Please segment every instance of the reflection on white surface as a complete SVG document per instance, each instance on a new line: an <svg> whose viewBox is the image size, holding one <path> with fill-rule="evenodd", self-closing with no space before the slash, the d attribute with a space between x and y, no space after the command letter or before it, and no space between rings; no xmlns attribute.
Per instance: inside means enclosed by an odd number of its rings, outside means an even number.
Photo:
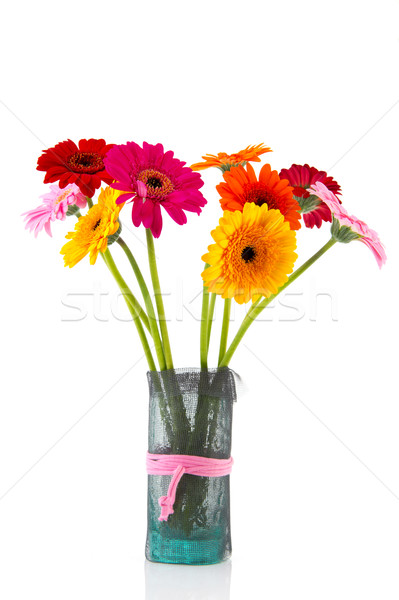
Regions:
<svg viewBox="0 0 399 600"><path fill-rule="evenodd" d="M228 560L219 564L206 566L195 566L153 563L146 560L145 571L146 600L230 600L231 561Z"/></svg>

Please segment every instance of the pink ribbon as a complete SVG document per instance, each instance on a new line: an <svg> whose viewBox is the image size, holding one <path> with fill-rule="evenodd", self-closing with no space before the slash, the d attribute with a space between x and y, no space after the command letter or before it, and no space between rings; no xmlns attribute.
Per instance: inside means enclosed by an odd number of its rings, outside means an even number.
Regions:
<svg viewBox="0 0 399 600"><path fill-rule="evenodd" d="M173 507L176 495L176 490L180 480L184 473L197 476L216 477L224 476L230 474L232 469L233 461L232 456L228 459L218 459L187 455L167 455L147 453L146 465L148 474L153 475L173 475L166 496L161 496L158 501L161 508L161 514L158 521L167 521L170 514L173 514Z"/></svg>

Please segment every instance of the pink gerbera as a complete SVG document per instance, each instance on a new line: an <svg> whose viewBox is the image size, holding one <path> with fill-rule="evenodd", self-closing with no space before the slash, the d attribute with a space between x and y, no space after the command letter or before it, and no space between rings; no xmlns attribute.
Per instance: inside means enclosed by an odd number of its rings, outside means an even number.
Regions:
<svg viewBox="0 0 399 600"><path fill-rule="evenodd" d="M65 220L69 205L75 205L80 208L84 208L87 202L86 198L77 185L71 184L62 189L57 185L50 185L50 192L42 196L44 202L35 209L24 213L26 223L25 228L34 232L35 236L44 228L48 235L52 237L51 228L51 221L57 220Z"/></svg>
<svg viewBox="0 0 399 600"><path fill-rule="evenodd" d="M311 195L308 190L309 187L319 181L335 194L340 194L341 189L338 183L324 171L319 171L314 167L310 167L308 164L302 165L293 164L289 169L282 169L280 173L280 177L288 180L290 185L294 187L293 195L301 206L301 211L305 225L310 228L316 227L320 228L323 221L331 222L331 212L325 203L321 202L315 195Z"/></svg>
<svg viewBox="0 0 399 600"><path fill-rule="evenodd" d="M123 145L115 145L108 153L104 160L105 167L110 176L116 180L110 187L127 193L121 194L117 200L118 205L133 198L132 217L133 224L137 227L142 224L151 230L155 238L159 237L162 229L162 221L161 206L174 221L181 225L187 222L185 211L194 212L199 214L206 201L199 189L204 185L200 175L184 165L187 164L175 158L172 151L165 152L161 144L152 145L144 142L142 148L134 142L129 142Z"/></svg>
<svg viewBox="0 0 399 600"><path fill-rule="evenodd" d="M335 194L328 189L323 183L317 181L308 191L312 194L314 194L327 205L333 216L332 234L338 241L346 243L351 241L357 239L363 243L371 250L375 257L380 269L387 259L384 247L375 231L369 228L367 224L352 215L349 215Z"/></svg>

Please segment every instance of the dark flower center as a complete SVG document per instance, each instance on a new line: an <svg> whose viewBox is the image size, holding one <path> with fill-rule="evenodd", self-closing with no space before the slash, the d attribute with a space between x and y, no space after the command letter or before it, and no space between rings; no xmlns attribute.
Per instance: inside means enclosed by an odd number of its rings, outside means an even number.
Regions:
<svg viewBox="0 0 399 600"><path fill-rule="evenodd" d="M245 262L246 263L252 262L254 259L256 255L255 249L251 246L247 246L242 250L241 257Z"/></svg>
<svg viewBox="0 0 399 600"><path fill-rule="evenodd" d="M174 185L169 177L160 171L151 168L141 171L137 176L137 180L141 181L147 186L147 197L157 201L164 201L174 189Z"/></svg>
<svg viewBox="0 0 399 600"><path fill-rule="evenodd" d="M252 202L260 206L266 203L269 208L278 208L276 204L276 198L275 196L266 185L260 182L256 182L254 183L250 183L245 186L244 193L246 202Z"/></svg>
<svg viewBox="0 0 399 600"><path fill-rule="evenodd" d="M147 180L147 186L151 186L153 188L161 188L163 184L161 180L157 177L152 176L154 177L149 177Z"/></svg>
<svg viewBox="0 0 399 600"><path fill-rule="evenodd" d="M93 231L95 231L97 229L101 222L101 218L97 220L93 227Z"/></svg>
<svg viewBox="0 0 399 600"><path fill-rule="evenodd" d="M71 170L75 172L90 173L94 173L103 170L104 166L102 158L99 154L92 152L76 152L68 158L68 165Z"/></svg>

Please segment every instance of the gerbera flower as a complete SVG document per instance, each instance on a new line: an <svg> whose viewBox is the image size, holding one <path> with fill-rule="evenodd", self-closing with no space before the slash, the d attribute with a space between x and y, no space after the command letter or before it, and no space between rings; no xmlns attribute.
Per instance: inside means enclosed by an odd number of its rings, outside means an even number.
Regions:
<svg viewBox="0 0 399 600"><path fill-rule="evenodd" d="M347 243L356 239L365 244L372 252L377 261L380 269L387 259L384 247L379 238L378 234L367 226L368 225L356 217L348 214L346 210L342 205L336 195L332 192L322 182L316 182L308 191L314 194L327 205L333 216L332 234L335 239L340 242Z"/></svg>
<svg viewBox="0 0 399 600"><path fill-rule="evenodd" d="M220 184L216 187L221 197L220 202L223 210L242 210L246 203L253 203L259 206L266 204L271 209L278 209L289 223L292 229L300 229L300 208L298 203L293 197L293 189L289 184L287 180L281 179L276 171L272 171L270 164L265 164L260 171L258 180L252 166L248 164L245 169L240 165L231 169L223 174L225 182Z"/></svg>
<svg viewBox="0 0 399 600"><path fill-rule="evenodd" d="M245 165L248 161L260 162L259 156L267 152L273 151L262 143L255 146L249 146L243 150L239 151L238 153L228 154L221 152L216 155L208 154L202 157L205 161L191 165L192 169L196 171L203 170L212 167L216 167L222 170L222 172L227 171L233 166L237 166L240 164Z"/></svg>
<svg viewBox="0 0 399 600"><path fill-rule="evenodd" d="M107 145L104 139L81 139L78 147L73 141L69 140L59 143L52 148L45 150L38 160L37 170L46 172L44 183L48 183L59 181L60 188L65 188L67 184L75 183L85 195L91 198L100 186L102 181L110 185L113 179L107 173L104 166L104 157L113 144Z"/></svg>
<svg viewBox="0 0 399 600"><path fill-rule="evenodd" d="M309 193L308 188L318 181L322 182L327 188L335 194L340 194L341 189L338 183L324 171L319 171L314 167L310 167L308 164L302 165L293 164L289 169L282 169L279 174L281 178L287 179L294 188L293 193L301 208L301 211L305 225L310 228L316 227L320 228L323 221L331 222L331 212L325 203L314 195Z"/></svg>
<svg viewBox="0 0 399 600"><path fill-rule="evenodd" d="M121 193L108 187L102 190L98 199L98 203L91 208L86 215L80 218L76 224L74 231L67 234L65 238L71 240L62 247L60 253L64 255L64 260L65 266L73 267L90 252L90 265L96 262L99 252L105 252L109 242L109 237L118 232L120 225L118 221L119 214L122 207L116 204L116 200Z"/></svg>
<svg viewBox="0 0 399 600"><path fill-rule="evenodd" d="M50 192L42 196L43 200L43 204L35 208L22 214L25 218L26 223L25 228L34 232L35 236L44 228L48 235L52 237L51 228L51 221L57 220L65 220L69 205L75 205L80 208L84 208L87 202L85 197L76 185L72 184L61 190L58 185L50 185Z"/></svg>
<svg viewBox="0 0 399 600"><path fill-rule="evenodd" d="M287 274L292 272L297 255L294 251L296 247L296 233L290 229L289 224L278 210L268 208L267 203L260 206L253 203L246 203L241 211L225 211L223 216L219 221L219 225L211 234L216 243L208 247L209 252L201 258L210 265L201 275L210 292L221 294L223 298L234 298L240 304L247 302L251 299L255 300L260 296L269 296L277 293L279 288L288 280Z"/></svg>
<svg viewBox="0 0 399 600"><path fill-rule="evenodd" d="M143 149L133 141L126 144L114 146L107 155L105 162L107 171L116 181L111 187L124 192L116 202L121 203L133 198L132 217L133 224L137 227L142 224L151 230L155 238L159 237L162 230L162 221L161 206L174 221L181 225L187 222L185 211L194 212L199 214L206 201L199 190L203 186L203 182L199 174L193 172L191 168L185 167L185 163L175 158L172 150L165 153L162 144L153 145L143 142Z"/></svg>

